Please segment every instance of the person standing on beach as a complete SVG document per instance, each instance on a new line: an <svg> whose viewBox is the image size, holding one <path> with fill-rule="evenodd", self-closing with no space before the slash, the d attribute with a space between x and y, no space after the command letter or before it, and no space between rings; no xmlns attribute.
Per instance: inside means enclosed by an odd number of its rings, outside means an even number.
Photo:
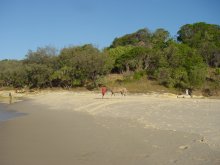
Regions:
<svg viewBox="0 0 220 165"><path fill-rule="evenodd" d="M9 96L9 104L13 103L12 102L12 95L10 91Z"/></svg>
<svg viewBox="0 0 220 165"><path fill-rule="evenodd" d="M102 99L103 99L106 92L107 92L107 88L104 86L102 86L101 89L102 95Z"/></svg>

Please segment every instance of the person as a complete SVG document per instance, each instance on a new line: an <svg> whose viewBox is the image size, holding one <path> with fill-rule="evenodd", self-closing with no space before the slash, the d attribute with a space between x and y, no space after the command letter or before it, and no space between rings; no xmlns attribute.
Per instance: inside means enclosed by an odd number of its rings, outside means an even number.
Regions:
<svg viewBox="0 0 220 165"><path fill-rule="evenodd" d="M10 91L9 96L9 104L12 104L12 95Z"/></svg>
<svg viewBox="0 0 220 165"><path fill-rule="evenodd" d="M104 86L102 86L101 89L102 94L102 98L104 98L105 93L107 92L107 88Z"/></svg>
<svg viewBox="0 0 220 165"><path fill-rule="evenodd" d="M187 97L189 94L189 90L187 88L186 91L185 90Z"/></svg>

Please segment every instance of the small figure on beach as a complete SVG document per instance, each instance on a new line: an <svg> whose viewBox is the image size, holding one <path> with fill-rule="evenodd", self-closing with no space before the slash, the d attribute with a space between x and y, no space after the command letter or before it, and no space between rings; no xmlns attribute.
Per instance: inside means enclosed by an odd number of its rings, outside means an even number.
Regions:
<svg viewBox="0 0 220 165"><path fill-rule="evenodd" d="M104 98L105 93L106 95L107 90L106 86L102 86L101 89L102 94L102 98Z"/></svg>
<svg viewBox="0 0 220 165"><path fill-rule="evenodd" d="M186 92L186 95L189 95L189 90L187 88L185 92Z"/></svg>
<svg viewBox="0 0 220 165"><path fill-rule="evenodd" d="M12 95L10 91L9 96L9 104L13 103L12 102Z"/></svg>
<svg viewBox="0 0 220 165"><path fill-rule="evenodd" d="M177 95L177 98L191 98L192 97L191 94L191 90L187 89L185 90L185 94L179 95Z"/></svg>

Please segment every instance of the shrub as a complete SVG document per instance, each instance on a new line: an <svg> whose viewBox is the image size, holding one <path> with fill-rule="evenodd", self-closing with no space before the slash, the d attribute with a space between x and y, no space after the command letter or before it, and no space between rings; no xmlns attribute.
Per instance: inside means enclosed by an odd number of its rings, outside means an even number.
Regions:
<svg viewBox="0 0 220 165"><path fill-rule="evenodd" d="M144 71L136 71L135 73L134 71L133 79L138 80L139 80L146 75L146 72Z"/></svg>

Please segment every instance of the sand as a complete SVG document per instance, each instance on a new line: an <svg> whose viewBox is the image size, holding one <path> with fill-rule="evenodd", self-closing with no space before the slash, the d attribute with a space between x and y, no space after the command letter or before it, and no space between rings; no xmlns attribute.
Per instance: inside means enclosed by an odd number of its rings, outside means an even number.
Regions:
<svg viewBox="0 0 220 165"><path fill-rule="evenodd" d="M0 165L58 165L62 164L69 165L75 164L80 165L124 165L168 164L191 165L205 165L209 164L216 165L220 165L220 100L200 99L177 99L175 95L159 95L131 94L125 97L118 95L111 97L109 93L103 100L100 93L90 92L50 91L41 93L37 95L33 95L24 101L9 105L9 108L27 114L0 123Z"/></svg>

